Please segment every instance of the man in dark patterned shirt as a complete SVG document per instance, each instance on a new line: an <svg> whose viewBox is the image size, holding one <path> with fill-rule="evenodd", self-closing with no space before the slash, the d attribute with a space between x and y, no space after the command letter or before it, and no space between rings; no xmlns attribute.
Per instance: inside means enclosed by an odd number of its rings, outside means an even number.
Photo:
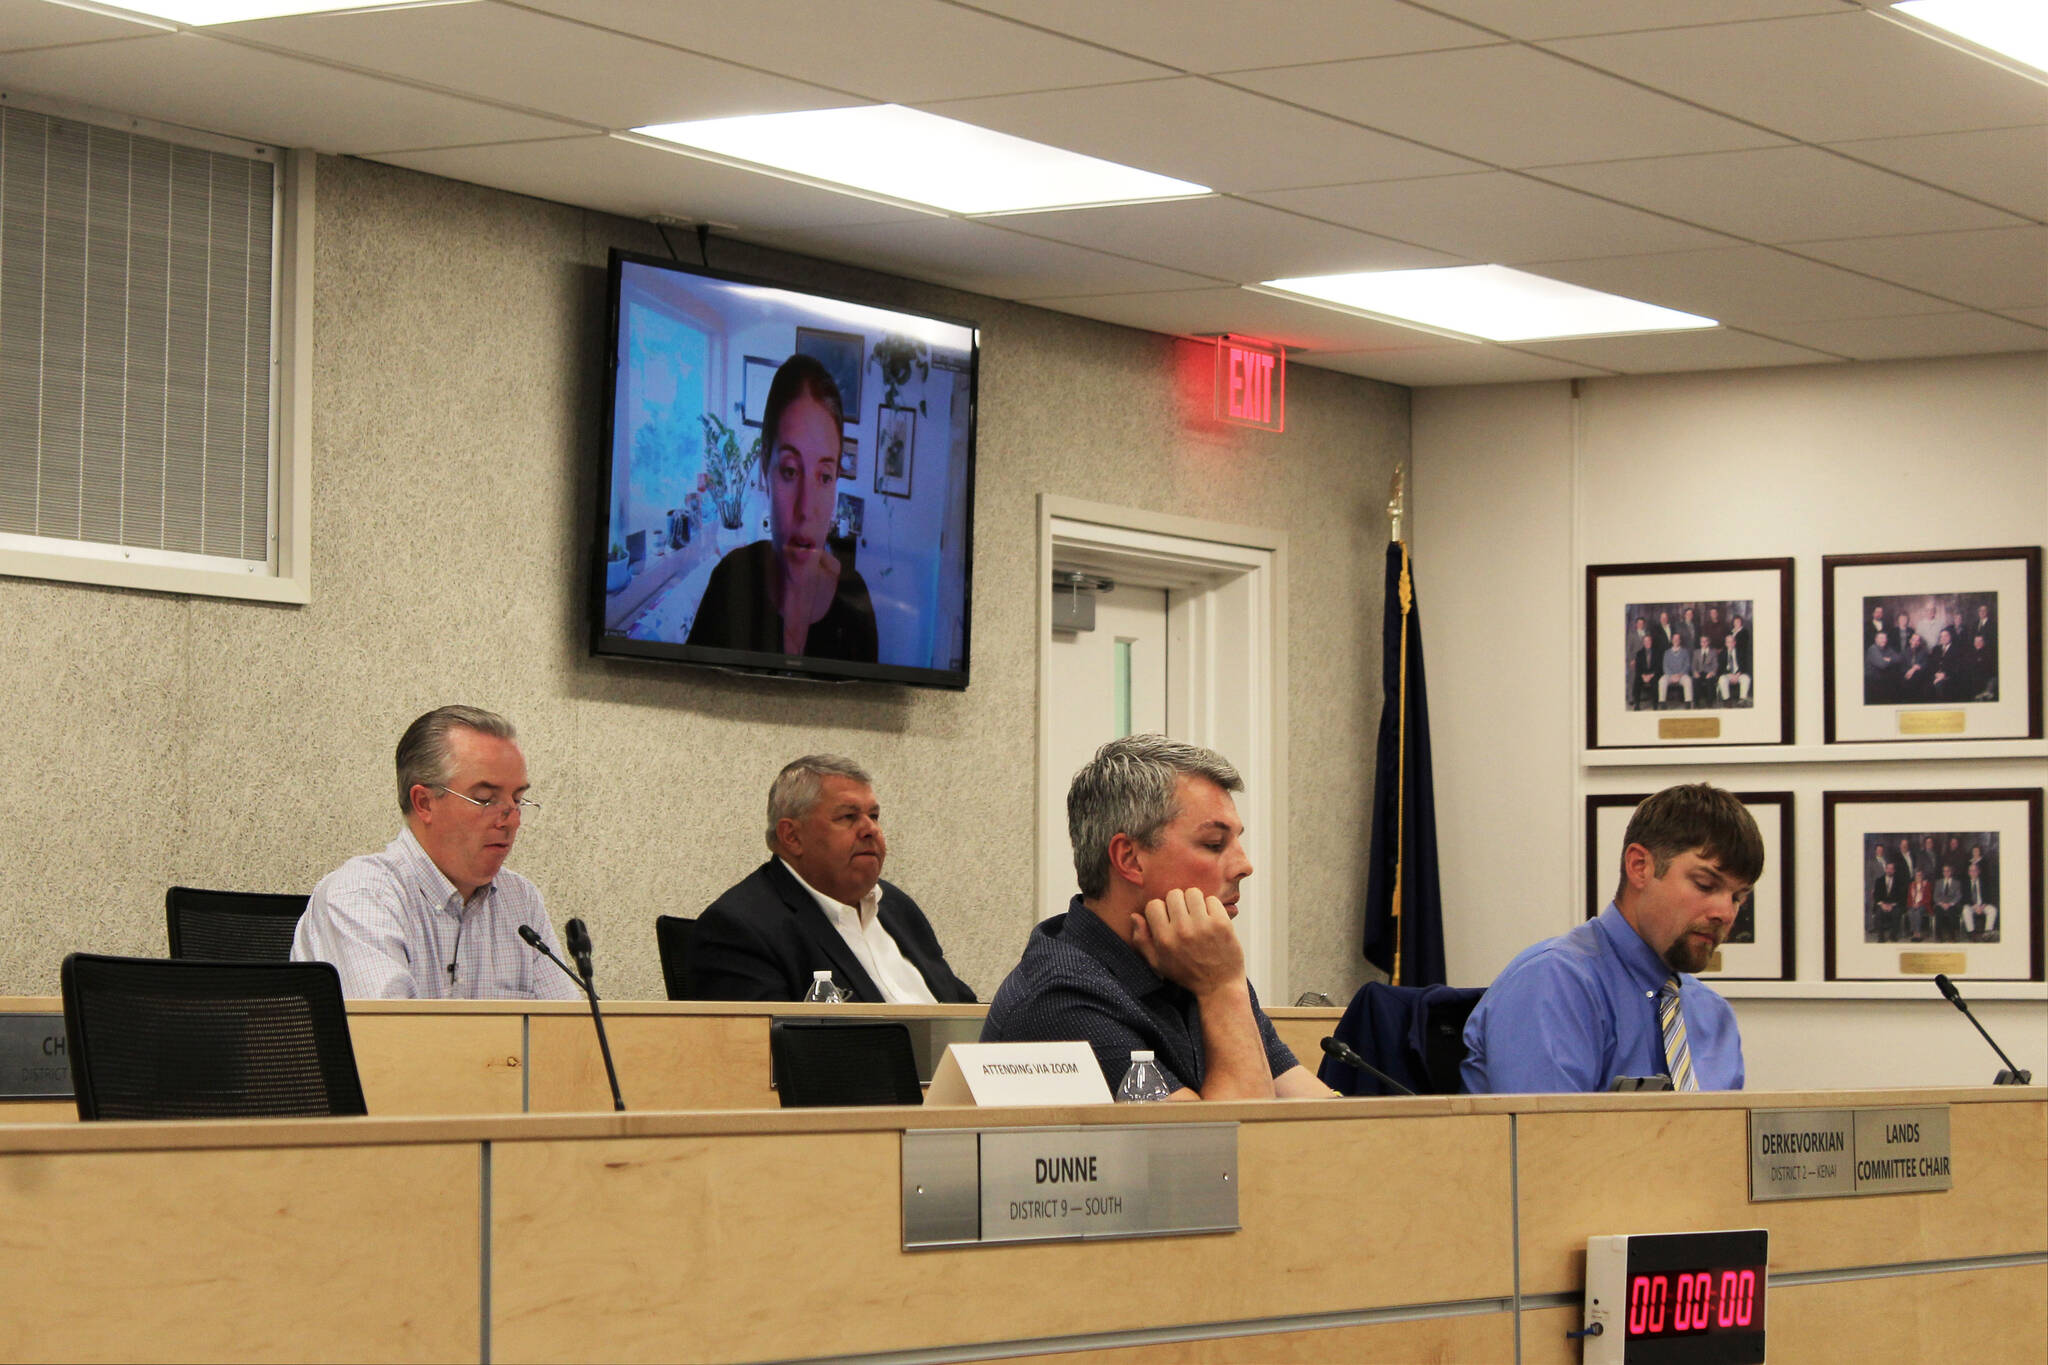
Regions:
<svg viewBox="0 0 2048 1365"><path fill-rule="evenodd" d="M1176 1100L1326 1096L1334 1094L1296 1061L1258 1005L1231 922L1238 912L1239 886L1253 871L1240 841L1243 829L1230 793L1243 787L1236 769L1215 752L1152 734L1110 741L1074 777L1068 796L1069 825L1080 888L1067 911L1035 926L1021 961L997 991L981 1036L984 1042L1087 1040L1113 1090L1122 1078L1134 1049L1151 1049Z"/></svg>

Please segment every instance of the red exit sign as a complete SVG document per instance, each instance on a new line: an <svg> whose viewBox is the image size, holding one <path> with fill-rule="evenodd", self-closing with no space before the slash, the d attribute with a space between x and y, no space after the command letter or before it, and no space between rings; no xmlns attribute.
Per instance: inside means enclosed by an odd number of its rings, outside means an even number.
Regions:
<svg viewBox="0 0 2048 1365"><path fill-rule="evenodd" d="M1278 432L1284 430L1285 353L1279 344L1226 335L1217 339L1215 415L1219 420Z"/></svg>

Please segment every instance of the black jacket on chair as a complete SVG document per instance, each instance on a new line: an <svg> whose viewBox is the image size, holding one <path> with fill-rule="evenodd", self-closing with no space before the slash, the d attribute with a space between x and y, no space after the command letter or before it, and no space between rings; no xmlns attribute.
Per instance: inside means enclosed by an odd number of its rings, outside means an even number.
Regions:
<svg viewBox="0 0 2048 1365"><path fill-rule="evenodd" d="M812 983L814 971L830 970L838 987L856 1002L884 1003L884 996L809 891L774 857L722 894L698 917L687 972L689 999L800 1001ZM952 973L928 920L913 899L885 879L877 918L941 1003L975 1003L974 991Z"/></svg>

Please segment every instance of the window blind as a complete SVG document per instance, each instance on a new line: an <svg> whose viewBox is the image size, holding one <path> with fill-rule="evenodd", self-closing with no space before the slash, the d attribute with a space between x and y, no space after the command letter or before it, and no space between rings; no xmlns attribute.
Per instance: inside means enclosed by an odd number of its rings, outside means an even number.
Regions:
<svg viewBox="0 0 2048 1365"><path fill-rule="evenodd" d="M256 562L272 559L273 236L278 163L0 105L0 533Z"/></svg>

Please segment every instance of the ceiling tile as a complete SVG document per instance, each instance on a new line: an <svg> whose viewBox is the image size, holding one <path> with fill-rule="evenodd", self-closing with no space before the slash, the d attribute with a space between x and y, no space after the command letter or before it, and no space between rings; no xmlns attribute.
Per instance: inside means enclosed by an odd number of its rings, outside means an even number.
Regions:
<svg viewBox="0 0 2048 1365"><path fill-rule="evenodd" d="M574 22L498 4L452 4L410 9L301 16L224 26L213 32L268 47L344 63L538 110L608 129L627 129L652 123L844 105L842 94Z"/></svg>
<svg viewBox="0 0 2048 1365"><path fill-rule="evenodd" d="M1535 263L1524 266L1536 273L1713 318L1729 326L1789 337L1781 322L1883 317L1950 310L1947 302L1766 247L1739 248Z"/></svg>
<svg viewBox="0 0 2048 1365"><path fill-rule="evenodd" d="M1833 150L2039 220L2048 220L2048 124L1906 138L1849 141L1831 145Z"/></svg>
<svg viewBox="0 0 2048 1365"><path fill-rule="evenodd" d="M142 36L166 31L163 26L49 3L45 0L0 0L0 52L57 45Z"/></svg>
<svg viewBox="0 0 2048 1365"><path fill-rule="evenodd" d="M1797 252L1970 306L2000 311L2048 305L2048 228L2028 227L1987 231L1927 234L1801 243Z"/></svg>
<svg viewBox="0 0 2048 1365"><path fill-rule="evenodd" d="M1189 72L1211 72L1433 50L1498 41L1492 35L1395 0L1288 0L1285 22L1276 22L1274 9L1248 6L1241 0L1043 0L967 0L976 9L1003 14Z"/></svg>
<svg viewBox="0 0 2048 1365"><path fill-rule="evenodd" d="M287 57L273 55L188 32L134 40L0 55L0 83L104 107L117 103L121 112L259 142L338 153L356 153L386 148L541 137L575 131L570 125Z"/></svg>
<svg viewBox="0 0 2048 1365"><path fill-rule="evenodd" d="M1429 244L1476 261L1511 264L1521 261L1629 254L1735 245L1725 236L1507 171L1339 186L1253 194L1256 200L1388 237Z"/></svg>
<svg viewBox="0 0 2048 1365"><path fill-rule="evenodd" d="M1213 196L1208 198L1010 216L1003 223L1018 232L1132 257L1234 283L1252 283L1276 278L1364 270L1389 270L1465 263L1462 258L1323 223L1250 202Z"/></svg>
<svg viewBox="0 0 2048 1365"><path fill-rule="evenodd" d="M1502 168L1775 145L1781 139L1527 47L1496 46L1408 56L1323 64L1233 75L1230 82Z"/></svg>
<svg viewBox="0 0 2048 1365"><path fill-rule="evenodd" d="M2048 331L2048 308L2038 308L2036 309L2023 309L2005 310L2010 317Z"/></svg>
<svg viewBox="0 0 2048 1365"><path fill-rule="evenodd" d="M1072 297L1029 298L1036 305L1121 325L1180 336L1202 336L1231 332L1275 342L1294 348L1330 351L1442 346L1442 337L1393 324L1233 287Z"/></svg>
<svg viewBox="0 0 2048 1365"><path fill-rule="evenodd" d="M1252 93L1198 78L1182 78L932 104L929 111L1008 133L1231 192L1445 174L1476 168L1475 163Z"/></svg>
<svg viewBox="0 0 2048 1365"><path fill-rule="evenodd" d="M1778 334L1794 341L1862 360L1870 360L2048 350L2048 329L1972 312L1953 312L1892 318L1792 324L1775 328Z"/></svg>
<svg viewBox="0 0 2048 1365"><path fill-rule="evenodd" d="M1553 42L1548 49L1802 140L1824 142L2048 123L2048 87L1855 7L1826 15Z"/></svg>
<svg viewBox="0 0 2048 1365"><path fill-rule="evenodd" d="M1484 344L1409 349L1306 354L1293 358L1294 363L1333 370L1411 387L1536 381L1605 376L1611 371Z"/></svg>
<svg viewBox="0 0 2048 1365"><path fill-rule="evenodd" d="M1135 80L1174 72L1100 47L934 0L768 0L527 0L528 6L845 92L864 100L912 103Z"/></svg>
<svg viewBox="0 0 2048 1365"><path fill-rule="evenodd" d="M580 137L384 154L375 159L453 179L576 204L640 220L662 215L729 226L740 231L918 220L925 215L847 195L795 184L599 134Z"/></svg>
<svg viewBox="0 0 2048 1365"><path fill-rule="evenodd" d="M1529 352L1631 374L1760 367L1833 362L1838 356L1772 339L1724 328L1704 331L1530 342L1519 348Z"/></svg>
<svg viewBox="0 0 2048 1365"><path fill-rule="evenodd" d="M1535 39L1671 27L1676 23L1699 25L1840 11L1844 0L1687 0L1682 7L1644 3L1640 0L1505 0L1428 0L1433 9L1518 38Z"/></svg>
<svg viewBox="0 0 2048 1365"><path fill-rule="evenodd" d="M1564 166L1537 170L1542 177L1752 240L1770 243L2009 225L2020 221L2012 215L1810 147L1783 148Z"/></svg>
<svg viewBox="0 0 2048 1365"><path fill-rule="evenodd" d="M1173 270L1060 243L1025 237L981 222L930 218L897 224L782 230L749 234L750 241L1001 298L1108 293L1200 287L1214 282Z"/></svg>

